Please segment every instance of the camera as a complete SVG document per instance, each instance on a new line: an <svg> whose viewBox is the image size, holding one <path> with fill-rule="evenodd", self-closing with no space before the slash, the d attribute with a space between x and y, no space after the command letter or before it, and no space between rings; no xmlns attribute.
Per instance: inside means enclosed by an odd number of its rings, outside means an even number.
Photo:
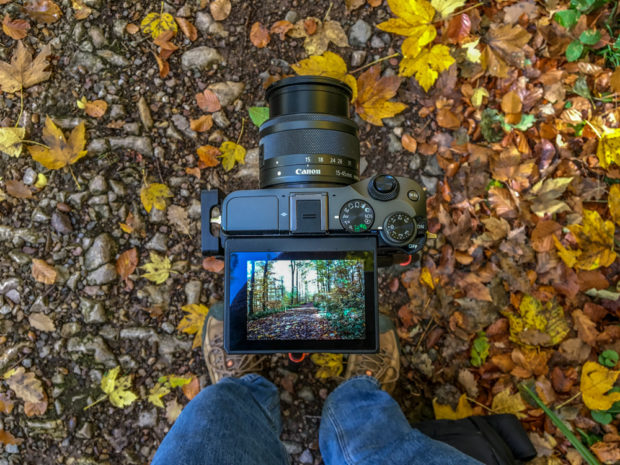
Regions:
<svg viewBox="0 0 620 465"><path fill-rule="evenodd" d="M219 190L206 190L201 193L201 235L203 255L223 256L225 261L225 288L224 345L228 353L321 352L371 353L378 351L377 267L398 263L420 251L425 244L427 228L425 193L419 183L407 178L383 173L360 181L358 125L348 116L352 90L340 80L319 76L295 76L276 81L266 91L270 118L259 127L259 189L232 192L226 196Z"/></svg>

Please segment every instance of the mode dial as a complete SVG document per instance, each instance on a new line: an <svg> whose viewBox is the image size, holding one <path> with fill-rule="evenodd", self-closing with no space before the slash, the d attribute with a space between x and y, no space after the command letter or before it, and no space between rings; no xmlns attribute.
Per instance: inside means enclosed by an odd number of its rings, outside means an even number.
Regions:
<svg viewBox="0 0 620 465"><path fill-rule="evenodd" d="M395 212L387 217L384 223L383 228L384 236L387 241L396 245L406 244L416 233L416 220L406 213L402 212Z"/></svg>
<svg viewBox="0 0 620 465"><path fill-rule="evenodd" d="M371 197L377 200L384 201L392 200L398 196L399 190L399 184L397 180L394 176L382 174L372 178L368 185L368 191Z"/></svg>
<svg viewBox="0 0 620 465"><path fill-rule="evenodd" d="M374 210L365 200L350 200L342 208L339 215L340 223L345 230L356 233L367 232L371 228L375 218Z"/></svg>

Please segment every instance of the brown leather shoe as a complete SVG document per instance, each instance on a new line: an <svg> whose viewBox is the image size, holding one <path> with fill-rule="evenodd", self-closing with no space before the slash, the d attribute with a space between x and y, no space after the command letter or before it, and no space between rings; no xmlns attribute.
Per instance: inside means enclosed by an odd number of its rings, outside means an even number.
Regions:
<svg viewBox="0 0 620 465"><path fill-rule="evenodd" d="M203 341L202 345L203 353L212 384L216 383L221 379L225 377L239 377L249 373L258 373L262 370L264 362L267 358L266 356L258 356L253 354L241 355L232 355L227 353L224 348L223 335L224 330L223 315L223 305L219 302L212 306L206 319L203 328Z"/></svg>
<svg viewBox="0 0 620 465"><path fill-rule="evenodd" d="M398 339L394 325L386 316L379 315L380 333L379 344L380 348L378 354L353 354L349 356L346 369L343 378L348 379L354 376L365 375L375 377L381 384L382 389L389 393L393 392L399 377L400 367L400 351Z"/></svg>

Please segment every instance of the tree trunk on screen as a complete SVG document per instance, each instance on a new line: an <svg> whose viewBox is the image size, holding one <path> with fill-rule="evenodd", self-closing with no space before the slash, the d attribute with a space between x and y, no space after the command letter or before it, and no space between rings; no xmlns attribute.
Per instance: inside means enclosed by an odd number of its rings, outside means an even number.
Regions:
<svg viewBox="0 0 620 465"><path fill-rule="evenodd" d="M254 305L255 271L255 262L253 259L251 262L251 273L249 289L249 313L250 315L254 313Z"/></svg>

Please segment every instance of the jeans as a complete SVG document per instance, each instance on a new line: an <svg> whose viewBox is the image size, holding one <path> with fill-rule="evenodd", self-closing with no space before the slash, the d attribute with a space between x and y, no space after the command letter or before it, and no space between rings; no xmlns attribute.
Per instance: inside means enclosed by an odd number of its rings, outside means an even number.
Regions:
<svg viewBox="0 0 620 465"><path fill-rule="evenodd" d="M184 409L156 452L152 465L287 465L291 462L280 439L281 423L278 391L275 385L259 375L252 374L237 378L226 378L200 392ZM394 399L381 389L377 380L367 376L353 377L340 385L330 394L325 403L319 433L319 445L325 465L414 465L482 465L478 461L441 442L429 438L411 427Z"/></svg>

